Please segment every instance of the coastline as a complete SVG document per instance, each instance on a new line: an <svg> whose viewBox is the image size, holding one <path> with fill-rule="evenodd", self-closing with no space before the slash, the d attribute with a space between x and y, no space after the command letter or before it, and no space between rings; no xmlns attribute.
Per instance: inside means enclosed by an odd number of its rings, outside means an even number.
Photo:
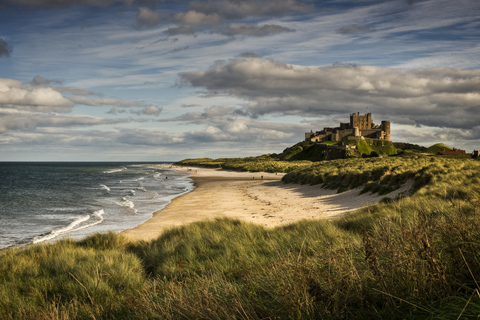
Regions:
<svg viewBox="0 0 480 320"><path fill-rule="evenodd" d="M370 204L376 203L385 197L394 197L401 192L408 190L411 186L407 185L387 195L359 194L360 190L356 189L340 193L335 190L322 189L319 185L284 184L281 180L284 174L249 172L240 172L206 168L173 166L174 170L190 173L195 186L193 190L174 199L163 209L155 212L151 218L143 223L131 229L121 231L124 235L137 240L150 240L158 238L165 230L197 221L212 220L217 218L226 217L254 223L270 228L289 224L306 219L331 219Z"/></svg>

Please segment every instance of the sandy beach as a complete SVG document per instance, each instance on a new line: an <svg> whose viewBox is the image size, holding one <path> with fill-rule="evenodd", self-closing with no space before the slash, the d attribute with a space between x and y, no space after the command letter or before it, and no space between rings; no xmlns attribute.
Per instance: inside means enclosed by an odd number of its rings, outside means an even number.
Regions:
<svg viewBox="0 0 480 320"><path fill-rule="evenodd" d="M394 197L399 193L408 190L411 186L407 185L387 195L359 194L359 190L352 190L337 194L336 190L326 190L318 186L291 184L285 184L281 180L284 174L266 173L238 172L217 169L174 167L175 170L191 173L196 188L192 191L174 199L165 209L155 212L152 218L134 228L122 232L133 239L151 240L157 238L164 230L192 222L221 217L227 217L255 223L268 227L290 224L303 219L330 219L369 204L376 203L386 196Z"/></svg>

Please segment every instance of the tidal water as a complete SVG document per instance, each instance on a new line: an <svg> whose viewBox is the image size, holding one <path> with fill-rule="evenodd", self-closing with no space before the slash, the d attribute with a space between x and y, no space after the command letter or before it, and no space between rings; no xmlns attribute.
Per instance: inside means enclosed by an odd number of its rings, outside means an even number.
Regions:
<svg viewBox="0 0 480 320"><path fill-rule="evenodd" d="M23 244L57 240L64 237L81 238L93 232L120 231L135 227L152 217L153 213L165 207L172 199L193 189L193 184L186 174L171 169L169 164L103 162L97 163L78 163L0 162L0 248Z"/></svg>

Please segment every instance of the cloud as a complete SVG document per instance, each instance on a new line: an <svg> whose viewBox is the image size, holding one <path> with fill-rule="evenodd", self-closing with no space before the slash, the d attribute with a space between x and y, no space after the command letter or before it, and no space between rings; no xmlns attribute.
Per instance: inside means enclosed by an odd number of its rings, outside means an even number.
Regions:
<svg viewBox="0 0 480 320"><path fill-rule="evenodd" d="M215 13L207 14L200 12L195 11L191 10L185 13L181 12L176 14L175 19L178 24L186 26L208 26L220 24L223 20L219 14Z"/></svg>
<svg viewBox="0 0 480 320"><path fill-rule="evenodd" d="M250 119L240 118L222 118L209 121L205 129L195 130L185 133L185 139L188 141L194 141L200 143L225 142L235 143L239 146L241 145L245 146L250 145L256 142L267 143L284 143L290 140L294 140L298 134L303 133L303 126L293 125L277 124L269 122L263 122Z"/></svg>
<svg viewBox="0 0 480 320"><path fill-rule="evenodd" d="M117 124L131 121L127 119L106 119L85 115L60 115L52 113L41 113L18 110L0 108L0 133L2 133L13 130L28 131L32 131L40 127L70 127L68 128L83 126L87 126L111 124Z"/></svg>
<svg viewBox="0 0 480 320"><path fill-rule="evenodd" d="M114 4L121 3L129 5L134 1L132 0L4 0L2 3L30 7L37 7L60 8L73 6L80 5L84 5L100 7L105 7L110 6Z"/></svg>
<svg viewBox="0 0 480 320"><path fill-rule="evenodd" d="M234 36L238 35L258 37L287 32L293 32L295 30L274 24L267 24L262 26L252 23L237 23L229 24L229 22L254 18L262 18L281 17L286 15L311 12L315 9L315 5L307 4L292 0L208 0L206 1L189 1L187 11L167 13L163 13L144 7L140 7L137 16L137 26L142 27L153 27L161 23L174 23L176 26L165 31L169 35L192 35L199 31L208 31L229 36Z"/></svg>
<svg viewBox="0 0 480 320"><path fill-rule="evenodd" d="M379 119L388 119L395 123L468 129L480 123L480 70L468 70L448 68L438 68L405 70L368 66L335 65L331 66L305 66L286 64L272 60L255 58L239 58L224 62L218 62L205 71L179 73L181 83L207 89L210 95L229 95L247 100L246 110L252 117L270 114L277 115L297 115L305 117L321 117L327 115L337 115L366 110L367 106Z"/></svg>
<svg viewBox="0 0 480 320"><path fill-rule="evenodd" d="M124 129L120 130L117 130L114 141L122 144L133 145L157 146L168 145L174 145L179 144L185 142L184 136L183 134L171 133L159 131L152 131L140 129Z"/></svg>
<svg viewBox="0 0 480 320"><path fill-rule="evenodd" d="M338 29L337 32L343 34L362 33L374 32L376 30L369 27L370 26L356 25L351 25L349 26L343 27Z"/></svg>
<svg viewBox="0 0 480 320"><path fill-rule="evenodd" d="M160 120L163 122L178 121L186 122L190 124L206 124L217 119L228 117L235 117L242 114L241 110L232 107L226 106L213 106L205 108L203 112L189 112L177 117L164 119Z"/></svg>
<svg viewBox="0 0 480 320"><path fill-rule="evenodd" d="M189 27L181 26L182 27L169 28L166 32L167 34L172 36L179 35L191 35L195 34L195 30Z"/></svg>
<svg viewBox="0 0 480 320"><path fill-rule="evenodd" d="M224 35L231 36L240 35L261 37L279 33L292 32L296 30L287 28L277 25L267 25L259 26L251 24L232 24L225 28L219 30L218 32Z"/></svg>
<svg viewBox="0 0 480 320"><path fill-rule="evenodd" d="M131 110L130 112L133 114L139 115L146 115L159 116L162 112L162 108L159 108L155 106L147 106L142 109L138 111Z"/></svg>
<svg viewBox="0 0 480 320"><path fill-rule="evenodd" d="M39 87L24 85L19 81L8 79L0 79L0 107L7 108L13 108L23 110L46 112L66 112L70 111L74 104L70 99L63 97L61 93L49 87Z"/></svg>
<svg viewBox="0 0 480 320"><path fill-rule="evenodd" d="M137 25L139 28L146 27L153 27L159 24L160 22L164 21L168 21L168 17L166 15L162 15L158 12L154 10L152 10L146 7L139 7L139 10L137 16Z"/></svg>
<svg viewBox="0 0 480 320"><path fill-rule="evenodd" d="M61 93L69 93L75 95L89 96L92 95L97 96L101 94L99 94L94 92L86 89L74 87L57 86L53 86L52 88Z"/></svg>
<svg viewBox="0 0 480 320"><path fill-rule="evenodd" d="M290 0L224 0L209 0L205 1L194 1L190 3L191 10L206 13L216 13L226 19L232 20L235 19L241 19L249 17L281 17L289 14L313 12L316 7L312 4L306 4L298 1Z"/></svg>
<svg viewBox="0 0 480 320"><path fill-rule="evenodd" d="M254 142L260 142L265 143L269 142L284 143L291 140L294 141L298 135L303 135L304 125L268 122L247 118L245 112L240 109L228 106L212 106L204 109L203 112L189 112L177 117L158 120L161 122L183 122L190 125L201 125L205 128L188 131L184 133L185 137L185 141L201 143L224 142L232 142L239 146L242 144L250 144Z"/></svg>
<svg viewBox="0 0 480 320"><path fill-rule="evenodd" d="M258 54L253 52L244 52L239 55L239 56L243 58L261 58L261 55Z"/></svg>
<svg viewBox="0 0 480 320"><path fill-rule="evenodd" d="M124 108L133 107L139 107L143 108L141 114L157 116L161 112L161 108L149 105L144 102L136 101L121 100L112 98L97 98L95 99L84 97L88 95L96 95L94 92L80 88L56 86L50 87L49 84L54 83L62 83L58 80L52 80L46 79L40 76L36 76L32 81L32 84L24 85L19 81L11 79L0 79L0 107L35 112L50 112L65 113L70 112L75 105L100 106L108 106ZM69 97L64 97L61 92L68 92L76 95Z"/></svg>
<svg viewBox="0 0 480 320"><path fill-rule="evenodd" d="M183 51L187 50L191 47L189 45L182 47L173 49L165 53L168 54L173 54Z"/></svg>
<svg viewBox="0 0 480 320"><path fill-rule="evenodd" d="M12 48L8 45L6 41L4 41L1 37L0 39L0 58L4 57L6 58L10 57L11 51L12 53Z"/></svg>
<svg viewBox="0 0 480 320"><path fill-rule="evenodd" d="M120 100L112 98L108 98L92 99L80 96L69 97L69 99L76 104L91 106L112 106L124 108L129 107L145 107L146 104L143 102L136 101Z"/></svg>
<svg viewBox="0 0 480 320"><path fill-rule="evenodd" d="M46 79L38 75L32 80L32 85L47 86L53 83L53 84L62 85L64 81L60 80L52 80Z"/></svg>
<svg viewBox="0 0 480 320"><path fill-rule="evenodd" d="M60 92L61 93L70 93L76 95L81 95L85 96L92 95L98 95L98 94L92 91L80 88L72 87L68 87L62 86L64 82L64 80L54 79L47 79L38 75L30 82L34 86L49 86L56 91ZM49 85L54 84L58 86L51 86Z"/></svg>

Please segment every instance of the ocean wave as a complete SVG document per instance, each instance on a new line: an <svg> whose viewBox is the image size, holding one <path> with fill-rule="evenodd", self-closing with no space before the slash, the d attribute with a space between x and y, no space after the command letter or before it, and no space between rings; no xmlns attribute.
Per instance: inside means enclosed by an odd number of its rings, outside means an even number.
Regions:
<svg viewBox="0 0 480 320"><path fill-rule="evenodd" d="M101 188L106 190L108 192L112 191L111 190L109 187L103 184L100 184L100 186Z"/></svg>
<svg viewBox="0 0 480 320"><path fill-rule="evenodd" d="M111 169L113 170L104 171L103 173L109 174L119 172L126 170L128 169L125 167L121 167L123 168Z"/></svg>
<svg viewBox="0 0 480 320"><path fill-rule="evenodd" d="M61 235L69 233L86 228L91 227L100 223L104 220L103 214L105 213L104 209L94 211L91 215L84 215L79 217L66 226L52 231L46 235L42 235L38 236L33 239L32 243L38 243L50 240L55 238ZM91 219L92 217L97 219L89 224L81 225L85 222Z"/></svg>
<svg viewBox="0 0 480 320"><path fill-rule="evenodd" d="M133 202L129 200L125 197L123 197L121 202L116 203L121 206L126 207L133 210L134 214L137 214L138 212L135 208L135 206Z"/></svg>

